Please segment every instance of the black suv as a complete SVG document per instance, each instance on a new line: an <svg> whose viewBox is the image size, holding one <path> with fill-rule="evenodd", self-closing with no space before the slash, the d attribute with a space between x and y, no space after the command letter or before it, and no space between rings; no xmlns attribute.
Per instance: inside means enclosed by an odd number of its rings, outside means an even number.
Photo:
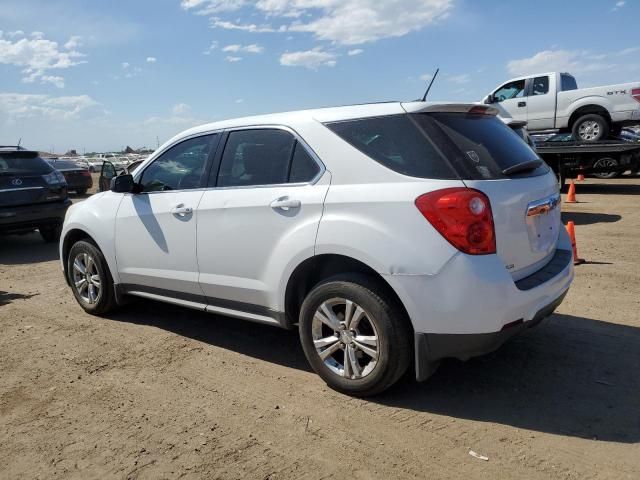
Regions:
<svg viewBox="0 0 640 480"><path fill-rule="evenodd" d="M26 150L20 147L12 147L0 146L0 234L9 233L26 233L38 229L45 242L54 242L58 240L66 211L71 203L67 194L67 186L64 176L45 161L39 157L38 152Z"/></svg>

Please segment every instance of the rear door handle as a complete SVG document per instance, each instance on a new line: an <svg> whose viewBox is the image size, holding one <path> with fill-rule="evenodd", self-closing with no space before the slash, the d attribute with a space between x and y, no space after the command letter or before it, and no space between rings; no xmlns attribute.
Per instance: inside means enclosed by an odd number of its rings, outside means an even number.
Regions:
<svg viewBox="0 0 640 480"><path fill-rule="evenodd" d="M296 209L301 207L301 203L300 200L292 199L286 197L281 197L271 202L270 206L275 209L280 209L284 211L288 211L291 209Z"/></svg>
<svg viewBox="0 0 640 480"><path fill-rule="evenodd" d="M524 107L526 106L526 102L522 101L523 102L518 102L518 107Z"/></svg>
<svg viewBox="0 0 640 480"><path fill-rule="evenodd" d="M171 209L171 213L180 217L185 217L193 213L193 209L190 207L185 206L182 202L181 204L176 205L175 207Z"/></svg>

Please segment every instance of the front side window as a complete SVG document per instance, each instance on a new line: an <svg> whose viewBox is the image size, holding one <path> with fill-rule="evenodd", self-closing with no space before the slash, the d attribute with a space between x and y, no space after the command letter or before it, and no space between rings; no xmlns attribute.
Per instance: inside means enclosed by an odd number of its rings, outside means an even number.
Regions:
<svg viewBox="0 0 640 480"><path fill-rule="evenodd" d="M549 92L549 76L544 76L542 77L535 77L533 81L533 88L532 90L533 96L544 95Z"/></svg>
<svg viewBox="0 0 640 480"><path fill-rule="evenodd" d="M523 79L521 80L517 80L506 84L499 88L494 94L496 102L500 102L511 99L524 97L525 84L525 80Z"/></svg>
<svg viewBox="0 0 640 480"><path fill-rule="evenodd" d="M195 189L201 187L201 180L210 154L217 144L219 134L212 134L193 138L182 142L172 147L157 158L144 170L140 183L144 192Z"/></svg>
<svg viewBox="0 0 640 480"><path fill-rule="evenodd" d="M290 165L296 141L293 135L286 131L278 129L252 129L235 131L229 134L221 162L217 183L217 187L270 185L287 183L289 174Z"/></svg>

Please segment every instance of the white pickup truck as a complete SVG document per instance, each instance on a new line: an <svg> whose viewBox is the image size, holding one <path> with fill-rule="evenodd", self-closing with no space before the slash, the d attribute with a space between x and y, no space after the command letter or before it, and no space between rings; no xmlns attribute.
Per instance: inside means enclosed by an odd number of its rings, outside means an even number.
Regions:
<svg viewBox="0 0 640 480"><path fill-rule="evenodd" d="M625 125L640 124L640 82L579 89L574 77L567 73L553 72L514 78L499 86L484 98L483 102L495 106L507 117L511 117L515 120L527 122L527 128L531 131L571 131L577 141L596 141L604 139L610 134L615 134Z"/></svg>

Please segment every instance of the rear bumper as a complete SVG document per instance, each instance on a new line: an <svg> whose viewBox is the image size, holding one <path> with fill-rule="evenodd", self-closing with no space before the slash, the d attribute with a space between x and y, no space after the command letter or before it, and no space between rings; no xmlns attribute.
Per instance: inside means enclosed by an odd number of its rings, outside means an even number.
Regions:
<svg viewBox="0 0 640 480"><path fill-rule="evenodd" d="M77 189L90 189L93 185L93 181L91 177L83 177L67 178L66 176L68 185L67 189L71 191L75 191Z"/></svg>
<svg viewBox="0 0 640 480"><path fill-rule="evenodd" d="M417 381L424 381L431 375L434 363L443 358L456 358L462 360L466 360L472 357L483 355L495 351L508 340L525 330L536 326L545 318L551 315L564 299L567 293L567 290L556 299L538 311L531 320L525 322L518 320L512 325L498 332L477 334L435 334L415 333L415 365Z"/></svg>
<svg viewBox="0 0 640 480"><path fill-rule="evenodd" d="M0 207L0 232L7 233L26 231L34 229L44 225L60 225L63 223L66 211L71 204L71 202L68 198L61 201L10 207Z"/></svg>

